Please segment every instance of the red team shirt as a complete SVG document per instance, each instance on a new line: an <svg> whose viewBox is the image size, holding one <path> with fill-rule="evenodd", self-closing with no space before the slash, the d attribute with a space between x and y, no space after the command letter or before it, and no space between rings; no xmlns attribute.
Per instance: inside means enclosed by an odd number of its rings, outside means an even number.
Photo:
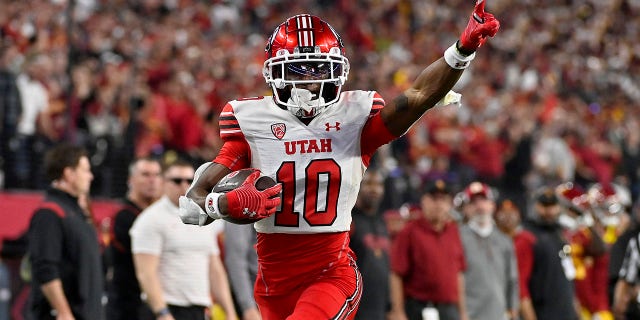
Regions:
<svg viewBox="0 0 640 320"><path fill-rule="evenodd" d="M520 299L530 298L529 282L531 278L534 260L533 248L536 241L535 235L527 230L521 229L516 232L513 238L514 248L516 255L516 260L518 268L519 292Z"/></svg>
<svg viewBox="0 0 640 320"><path fill-rule="evenodd" d="M384 101L378 93L371 91L348 91L342 93L339 101L329 106L306 125L290 112L277 106L271 96L230 101L220 114L220 136L225 142L219 154L214 161L233 170L249 167L255 167L282 184L282 205L275 214L254 224L258 234L257 250L259 261L259 273L255 288L258 301L261 296L295 295L297 289L326 280L342 290L357 308L361 285L349 244L349 229L351 222L351 211L355 203L363 175L375 150L382 145L396 138L385 126L379 112L384 106ZM274 319L283 314L273 314ZM341 283L340 277L346 280Z"/></svg>
<svg viewBox="0 0 640 320"><path fill-rule="evenodd" d="M466 261L464 255L464 251L457 224L452 221L446 223L442 230L436 231L431 224L423 216L410 222L398 234L393 243L391 258L391 269L402 278L405 291L408 296L417 300L434 303L458 303L463 292L458 291L458 275L466 270Z"/></svg>

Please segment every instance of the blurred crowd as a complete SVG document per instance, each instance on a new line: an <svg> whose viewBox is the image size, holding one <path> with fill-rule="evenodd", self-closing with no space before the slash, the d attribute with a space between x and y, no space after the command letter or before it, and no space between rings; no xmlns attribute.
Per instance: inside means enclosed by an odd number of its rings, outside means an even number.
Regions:
<svg viewBox="0 0 640 320"><path fill-rule="evenodd" d="M87 146L96 175L92 193L106 197L119 197L125 193L126 164L136 156L186 156L196 164L212 159L220 146L217 117L225 102L236 98L270 94L261 73L266 39L275 26L293 13L308 12L323 17L342 34L352 66L347 89L375 89L389 100L408 86L421 67L440 57L462 28L470 5L467 1L347 0L288 1L284 0L203 1L187 0L100 1L100 0L3 1L0 13L0 94L2 98L2 164L5 188L42 189L38 163L45 149L62 140ZM459 187L473 180L489 182L517 197L546 184L574 180L582 184L616 181L630 188L634 197L638 194L640 124L636 101L640 98L638 42L640 2L635 0L597 1L519 1L494 0L488 5L502 23L500 36L489 42L454 89L463 94L461 105L434 109L408 135L380 153L374 165L383 168L397 192L389 193L385 205L392 209L409 200L412 188L427 180L439 177Z"/></svg>
<svg viewBox="0 0 640 320"><path fill-rule="evenodd" d="M221 145L217 117L227 100L270 94L262 75L265 42L275 26L288 17L305 11L326 19L343 37L352 68L345 89L377 90L388 100L407 88L420 70L436 58L458 37L472 4L468 1L368 0L111 0L0 0L0 189L44 189L41 159L49 148L65 140L87 148L95 177L91 191L94 196L122 199L127 191L127 166L134 159L142 157L186 158L195 166L214 158ZM501 20L501 32L479 54L453 90L463 94L460 105L434 108L402 138L379 151L371 165L384 175L385 192L380 211L397 212L406 220L405 204L420 202L419 186L439 179L458 192L475 180L494 187L498 199L508 199L523 216L532 212L534 190L571 181L583 187L613 183L628 189L633 201L640 191L640 94L640 0L534 0L493 0L486 6ZM389 220L390 233L397 231Z"/></svg>

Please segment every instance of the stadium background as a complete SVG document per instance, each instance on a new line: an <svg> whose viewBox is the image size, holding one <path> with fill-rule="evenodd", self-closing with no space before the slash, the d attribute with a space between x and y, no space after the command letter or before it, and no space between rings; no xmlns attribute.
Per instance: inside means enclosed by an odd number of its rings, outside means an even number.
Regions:
<svg viewBox="0 0 640 320"><path fill-rule="evenodd" d="M181 155L197 165L214 157L221 143L218 135L217 116L226 101L241 97L269 94L261 73L265 41L278 22L296 13L307 12L324 17L343 36L352 68L346 89L374 89L390 100L409 85L421 68L441 56L463 28L472 1L348 0L289 1L283 0L198 1L194 0L82 0L20 1L0 0L0 54L1 83L28 73L45 88L46 104L23 103L22 114L10 103L2 104L2 177L0 201L1 238L19 233L44 187L40 172L43 153L53 144L67 140L88 147L95 175L92 194L98 212L105 212L126 190L126 164L136 156L151 155L170 160ZM404 137L378 152L373 164L386 172L388 190L384 208L394 210L415 199L415 188L428 179L444 178L458 188L475 179L485 181L526 210L529 195L540 186L571 180L586 186L592 183L614 181L627 186L637 197L640 159L640 81L640 0L589 1L585 0L492 0L486 5L501 20L502 30L480 53L454 90L463 93L463 105L434 109ZM26 86L20 93L25 97L40 94ZM34 130L20 130L19 120ZM8 87L2 85L0 95L6 97Z"/></svg>

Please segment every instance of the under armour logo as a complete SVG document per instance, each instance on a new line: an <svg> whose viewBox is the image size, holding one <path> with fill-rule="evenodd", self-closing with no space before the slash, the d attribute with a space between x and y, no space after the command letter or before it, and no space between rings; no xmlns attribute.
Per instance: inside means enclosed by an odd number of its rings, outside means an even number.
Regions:
<svg viewBox="0 0 640 320"><path fill-rule="evenodd" d="M248 218L253 218L258 214L254 211L249 210L249 208L244 208L243 213L244 215L250 217Z"/></svg>
<svg viewBox="0 0 640 320"><path fill-rule="evenodd" d="M334 130L338 131L340 130L340 122L335 122L335 125L331 126L329 122L325 123L326 129L324 130L329 131L332 129L336 129Z"/></svg>

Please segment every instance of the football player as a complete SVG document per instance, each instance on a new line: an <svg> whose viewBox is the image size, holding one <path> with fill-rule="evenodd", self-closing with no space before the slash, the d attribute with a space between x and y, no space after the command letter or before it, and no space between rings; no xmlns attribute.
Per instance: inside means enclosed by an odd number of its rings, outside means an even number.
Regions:
<svg viewBox="0 0 640 320"><path fill-rule="evenodd" d="M227 103L220 115L220 134L225 143L213 162L203 164L196 172L194 182L180 202L182 222L203 225L213 219L228 217L256 221L259 272L255 287L255 298L264 319L351 319L357 310L362 289L362 281L349 246L349 233L351 214L363 175L375 150L379 147L401 136L427 111L443 99L475 57L475 51L499 30L499 22L493 15L484 11L485 0L478 0L467 25L459 40L446 50L443 57L426 67L419 75L410 88L388 103L375 91L341 91L349 72L349 64L341 38L329 24L314 15L302 14L289 18L277 27L268 41L263 73L267 83L272 89L273 96L238 99ZM212 187L223 177L237 169L255 167L279 183L260 192L253 184L260 173L255 171L242 186L226 193L211 193Z"/></svg>

